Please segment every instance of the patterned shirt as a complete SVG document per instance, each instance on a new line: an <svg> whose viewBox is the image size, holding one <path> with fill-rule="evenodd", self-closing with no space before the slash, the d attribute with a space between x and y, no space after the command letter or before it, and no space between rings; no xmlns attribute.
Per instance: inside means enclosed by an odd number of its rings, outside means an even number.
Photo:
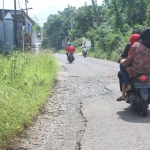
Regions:
<svg viewBox="0 0 150 150"><path fill-rule="evenodd" d="M135 76L136 75L140 73L146 73L150 74L150 49L148 48L140 42L135 42L133 46L132 47L131 51L127 58L125 60L124 64L126 67L126 69L128 73L130 78Z"/></svg>

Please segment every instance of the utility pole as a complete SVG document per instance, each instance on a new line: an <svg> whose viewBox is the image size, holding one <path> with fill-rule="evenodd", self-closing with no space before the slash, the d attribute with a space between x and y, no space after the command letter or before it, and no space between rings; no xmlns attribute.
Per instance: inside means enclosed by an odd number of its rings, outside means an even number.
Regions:
<svg viewBox="0 0 150 150"><path fill-rule="evenodd" d="M19 0L18 1L19 9L20 11L20 4Z"/></svg>
<svg viewBox="0 0 150 150"><path fill-rule="evenodd" d="M4 11L4 0L3 1L3 11L2 9L3 18L3 20L5 16Z"/></svg>
<svg viewBox="0 0 150 150"><path fill-rule="evenodd" d="M71 27L71 31L73 27L72 18L72 14L71 12L69 16L70 17Z"/></svg>
<svg viewBox="0 0 150 150"><path fill-rule="evenodd" d="M17 21L16 8L16 0L14 0L14 4L15 16L15 44L17 48L18 46L18 41L17 28Z"/></svg>
<svg viewBox="0 0 150 150"><path fill-rule="evenodd" d="M28 11L27 6L28 0L25 0L26 12L28 15Z"/></svg>
<svg viewBox="0 0 150 150"><path fill-rule="evenodd" d="M28 8L27 5L27 3L30 1L26 0L25 1L25 7L27 8L23 9L20 10L26 10L27 16L28 14L28 9L33 9L32 8Z"/></svg>

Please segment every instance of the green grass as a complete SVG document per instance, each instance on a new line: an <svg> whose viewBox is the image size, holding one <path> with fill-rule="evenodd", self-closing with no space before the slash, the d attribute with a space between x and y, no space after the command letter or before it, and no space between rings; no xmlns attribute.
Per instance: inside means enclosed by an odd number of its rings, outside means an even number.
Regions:
<svg viewBox="0 0 150 150"><path fill-rule="evenodd" d="M6 56L0 55L0 113L0 147L7 145L11 139L15 137L21 133L24 129L24 128L28 126L31 121L39 112L39 110L47 99L50 94L50 90L52 87L55 79L56 79L59 68L56 58L49 52L41 52L37 55L30 53L23 53L16 51L12 55Z"/></svg>
<svg viewBox="0 0 150 150"><path fill-rule="evenodd" d="M117 54L115 51L111 52L111 54L108 52L97 51L95 52L89 52L88 55L90 57L101 59L105 59L115 61L117 61L120 55L121 54Z"/></svg>

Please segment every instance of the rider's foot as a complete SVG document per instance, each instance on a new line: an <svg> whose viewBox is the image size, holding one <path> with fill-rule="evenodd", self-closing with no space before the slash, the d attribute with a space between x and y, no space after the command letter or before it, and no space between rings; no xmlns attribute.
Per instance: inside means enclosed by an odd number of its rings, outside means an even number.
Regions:
<svg viewBox="0 0 150 150"><path fill-rule="evenodd" d="M125 97L120 97L115 101L125 101Z"/></svg>

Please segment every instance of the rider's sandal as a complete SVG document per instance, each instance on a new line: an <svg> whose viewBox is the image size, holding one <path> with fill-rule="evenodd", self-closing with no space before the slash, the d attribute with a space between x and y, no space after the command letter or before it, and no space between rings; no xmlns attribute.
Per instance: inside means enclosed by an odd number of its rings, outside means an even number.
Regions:
<svg viewBox="0 0 150 150"><path fill-rule="evenodd" d="M115 101L125 101L125 98L120 97Z"/></svg>

